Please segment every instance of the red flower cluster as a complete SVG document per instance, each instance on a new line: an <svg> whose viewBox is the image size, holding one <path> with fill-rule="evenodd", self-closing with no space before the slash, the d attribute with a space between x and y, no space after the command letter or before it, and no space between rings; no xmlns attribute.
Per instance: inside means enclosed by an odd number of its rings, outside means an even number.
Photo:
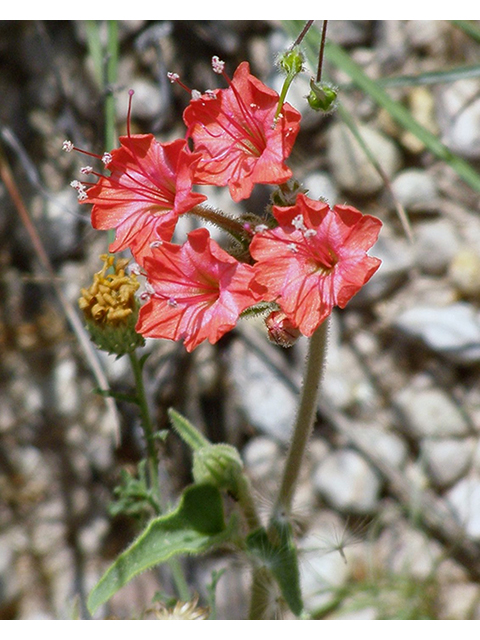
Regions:
<svg viewBox="0 0 480 640"><path fill-rule="evenodd" d="M272 338L285 345L292 343L299 333L310 337L336 306L343 308L378 269L381 261L366 254L377 238L382 224L379 220L346 206L330 206L299 193L293 206L273 206L271 224L252 227L238 222L247 259L241 262L221 248L203 227L191 232L183 245L171 243L179 215L205 212L201 204L207 197L194 191L194 185L228 186L233 200L238 202L250 196L255 184L284 185L293 174L286 164L299 130L301 114L285 102L279 111L279 96L251 74L248 63L240 63L231 81L224 72L224 63L214 57L213 68L227 80L228 87L200 94L195 91L183 117L187 128L185 137L166 144L159 143L152 135L128 135L120 138L120 147L101 157L110 175L96 174L90 166L81 172L98 176L97 184L72 183L83 202L92 204L92 225L98 229L114 229L116 233L110 252L129 249L147 277L148 300L140 310L137 331L145 336L183 341L188 352L206 340L213 344L234 327L243 311L261 302L271 303L272 313L267 324ZM70 142L64 142L64 150L76 149ZM180 82L176 74L168 74L171 80ZM186 142L191 139L193 152Z"/></svg>

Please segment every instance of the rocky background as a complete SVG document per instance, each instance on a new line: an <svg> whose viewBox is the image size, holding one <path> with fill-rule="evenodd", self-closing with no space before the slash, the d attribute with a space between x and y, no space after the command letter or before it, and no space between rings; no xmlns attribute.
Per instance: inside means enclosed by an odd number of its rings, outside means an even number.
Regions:
<svg viewBox="0 0 480 640"><path fill-rule="evenodd" d="M290 89L289 101L303 113L303 127L289 163L312 197L324 197L332 204L347 203L384 220L384 229L372 254L384 260L379 272L346 309L332 314L328 360L315 430L295 504L306 606L317 618L406 619L480 619L480 238L479 193L415 137L398 126L384 109L350 84L348 77L327 63L328 76L340 86L341 104L353 117L384 174L379 176L337 112L327 118L309 110L303 98L312 68ZM0 618L5 619L67 619L86 616L84 597L113 559L138 532L136 518L109 510L123 469L133 473L143 455L138 416L129 403L113 404L93 391L106 379L115 391L129 392L132 382L128 361L96 352L84 335L76 308L80 287L88 285L108 244L105 234L91 229L88 207L78 205L71 183L84 159L60 151L64 138L98 154L104 150L103 90L99 87L83 22L4 21L0 23L0 117L3 178L0 182ZM215 442L226 441L240 448L265 516L271 503L293 420L306 345L302 340L289 351L268 343L261 319L242 323L216 345L203 344L189 356L179 345L161 341L148 342L147 381L157 429L169 429L165 411L170 405L186 415ZM177 71L188 86L202 90L220 86L209 65L212 54L225 59L230 76L240 61L249 59L253 72L277 90L282 86L273 61L293 40L276 21L119 22L120 58L115 86L118 132L124 132L129 89L134 88L132 127L135 132L152 132L162 141L185 135L181 115L189 96L167 80L166 71ZM456 25L440 21L331 21L327 31L373 79L408 77L478 64L480 44ZM480 172L480 77L396 83L387 91L452 151ZM204 605L214 572L224 571L217 583L217 616L225 620L245 617L249 567L226 552L185 561L188 580ZM161 570L146 573L126 586L98 613L101 618L144 618L155 593L172 595L169 573ZM163 494L172 501L190 480L189 453L172 433L159 443ZM269 199L268 189L258 186L249 202L233 205L225 190L209 190L210 203L229 211L261 211ZM410 239L397 213L402 206L413 231Z"/></svg>

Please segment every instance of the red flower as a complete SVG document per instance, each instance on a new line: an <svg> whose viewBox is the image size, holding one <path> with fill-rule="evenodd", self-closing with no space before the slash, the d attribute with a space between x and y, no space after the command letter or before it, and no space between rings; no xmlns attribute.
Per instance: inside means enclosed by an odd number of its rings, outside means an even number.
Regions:
<svg viewBox="0 0 480 640"><path fill-rule="evenodd" d="M164 144L157 142L152 134L120 136L121 147L104 156L104 163L111 173L109 177L101 176L98 182L88 190L82 203L92 203L92 226L97 229L116 229L115 241L110 245L110 252L116 252L130 247L134 252L154 241L171 239L179 216L206 199L204 195L192 192L192 174L200 155L190 153L183 139Z"/></svg>
<svg viewBox="0 0 480 640"><path fill-rule="evenodd" d="M288 317L300 330L303 335L310 336L327 317L335 305L344 308L347 303L373 275L380 265L380 259L368 256L366 252L376 242L382 223L376 217L362 214L351 206L335 206L332 211L327 204L310 199L303 194L299 194L295 205L290 207L273 207L273 212L279 224L276 228L256 234L250 246L251 255L258 261L255 266L256 280L268 288L267 300L276 301Z"/></svg>
<svg viewBox="0 0 480 640"><path fill-rule="evenodd" d="M242 62L237 69L228 89L217 89L191 101L184 113L184 120L187 127L187 135L193 139L194 149L203 154L196 170L195 183L222 186L229 185L231 197L236 202L249 197L255 183L279 184L287 181L293 174L284 162L290 153L299 130L300 113L288 104L284 104L279 119L274 124L274 118L279 99L278 94L249 73L248 62Z"/></svg>
<svg viewBox="0 0 480 640"><path fill-rule="evenodd" d="M185 349L190 352L203 341L207 339L213 344L235 326L241 312L261 299L264 289L261 285L252 283L254 271L252 266L240 263L217 245L210 237L207 229L200 228L188 234L188 240L182 246L166 242L150 248L142 260L152 292L149 300L141 307L136 331L146 337L184 340Z"/></svg>

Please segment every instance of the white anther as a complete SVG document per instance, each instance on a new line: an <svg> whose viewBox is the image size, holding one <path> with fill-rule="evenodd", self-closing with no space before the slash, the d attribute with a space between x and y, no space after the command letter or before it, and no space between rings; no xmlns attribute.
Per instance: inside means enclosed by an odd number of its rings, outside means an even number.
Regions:
<svg viewBox="0 0 480 640"><path fill-rule="evenodd" d="M292 221L292 225L298 230L302 231L306 231L306 227L305 225L303 216L299 213Z"/></svg>
<svg viewBox="0 0 480 640"><path fill-rule="evenodd" d="M218 74L222 74L224 70L225 62L221 60L220 60L218 56L213 56L212 59L212 68L214 72Z"/></svg>

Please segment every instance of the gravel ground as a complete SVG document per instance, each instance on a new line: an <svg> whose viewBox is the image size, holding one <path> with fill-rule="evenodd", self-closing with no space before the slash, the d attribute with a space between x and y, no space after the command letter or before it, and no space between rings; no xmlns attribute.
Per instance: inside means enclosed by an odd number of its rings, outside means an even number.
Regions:
<svg viewBox="0 0 480 640"><path fill-rule="evenodd" d="M304 124L288 164L314 197L349 204L381 218L385 225L373 254L384 260L379 272L345 309L332 315L328 360L315 429L295 504L306 605L316 617L372 619L399 618L480 619L480 233L479 194L417 139L399 127L385 110L349 84L346 75L327 63L326 72L340 88L341 105L352 115L384 174L379 176L337 112L325 118L307 110L304 97L310 73L305 73L289 92L289 99L302 113ZM104 151L103 93L98 87L83 22L0 21L0 148L21 200L13 198L4 175L0 190L0 619L67 619L86 616L85 595L137 531L135 519L108 511L122 469L135 470L143 454L137 414L126 402L116 406L93 392L105 376L114 390L127 393L133 384L127 362L94 351L75 321L78 292L100 268L98 257L107 248L105 235L90 228L89 207L79 206L70 182L77 177L82 157L60 152L65 138L98 154ZM306 346L304 339L286 351L267 342L262 321L243 322L216 345L203 344L190 355L179 344L146 341L148 390L158 430L169 428L165 409L172 406L195 422L214 442L225 441L239 447L265 513L278 482L278 465L289 439ZM254 73L277 91L281 85L274 63L276 54L292 42L280 23L272 21L119 22L120 53L115 94L119 134L125 130L129 88L135 89L131 128L168 141L185 133L181 115L189 96L167 80L166 71L177 71L187 85L204 90L219 85L209 66L213 54L225 59L230 76L240 61L249 60ZM415 75L477 63L480 45L452 24L440 21L331 21L328 33L372 79ZM480 170L480 77L395 86L388 93L474 170ZM244 618L248 569L228 554L219 553L185 562L188 578L203 603L213 570L226 569L217 586L218 618ZM122 590L97 615L106 619L143 617L155 593L172 593L169 574L161 570L145 573ZM171 434L160 446L163 494L172 501L190 480L189 454ZM269 197L268 188L257 186L249 200L234 206L221 189L207 191L212 204L232 212L261 212ZM413 238L409 238L398 214L400 205L407 214Z"/></svg>

